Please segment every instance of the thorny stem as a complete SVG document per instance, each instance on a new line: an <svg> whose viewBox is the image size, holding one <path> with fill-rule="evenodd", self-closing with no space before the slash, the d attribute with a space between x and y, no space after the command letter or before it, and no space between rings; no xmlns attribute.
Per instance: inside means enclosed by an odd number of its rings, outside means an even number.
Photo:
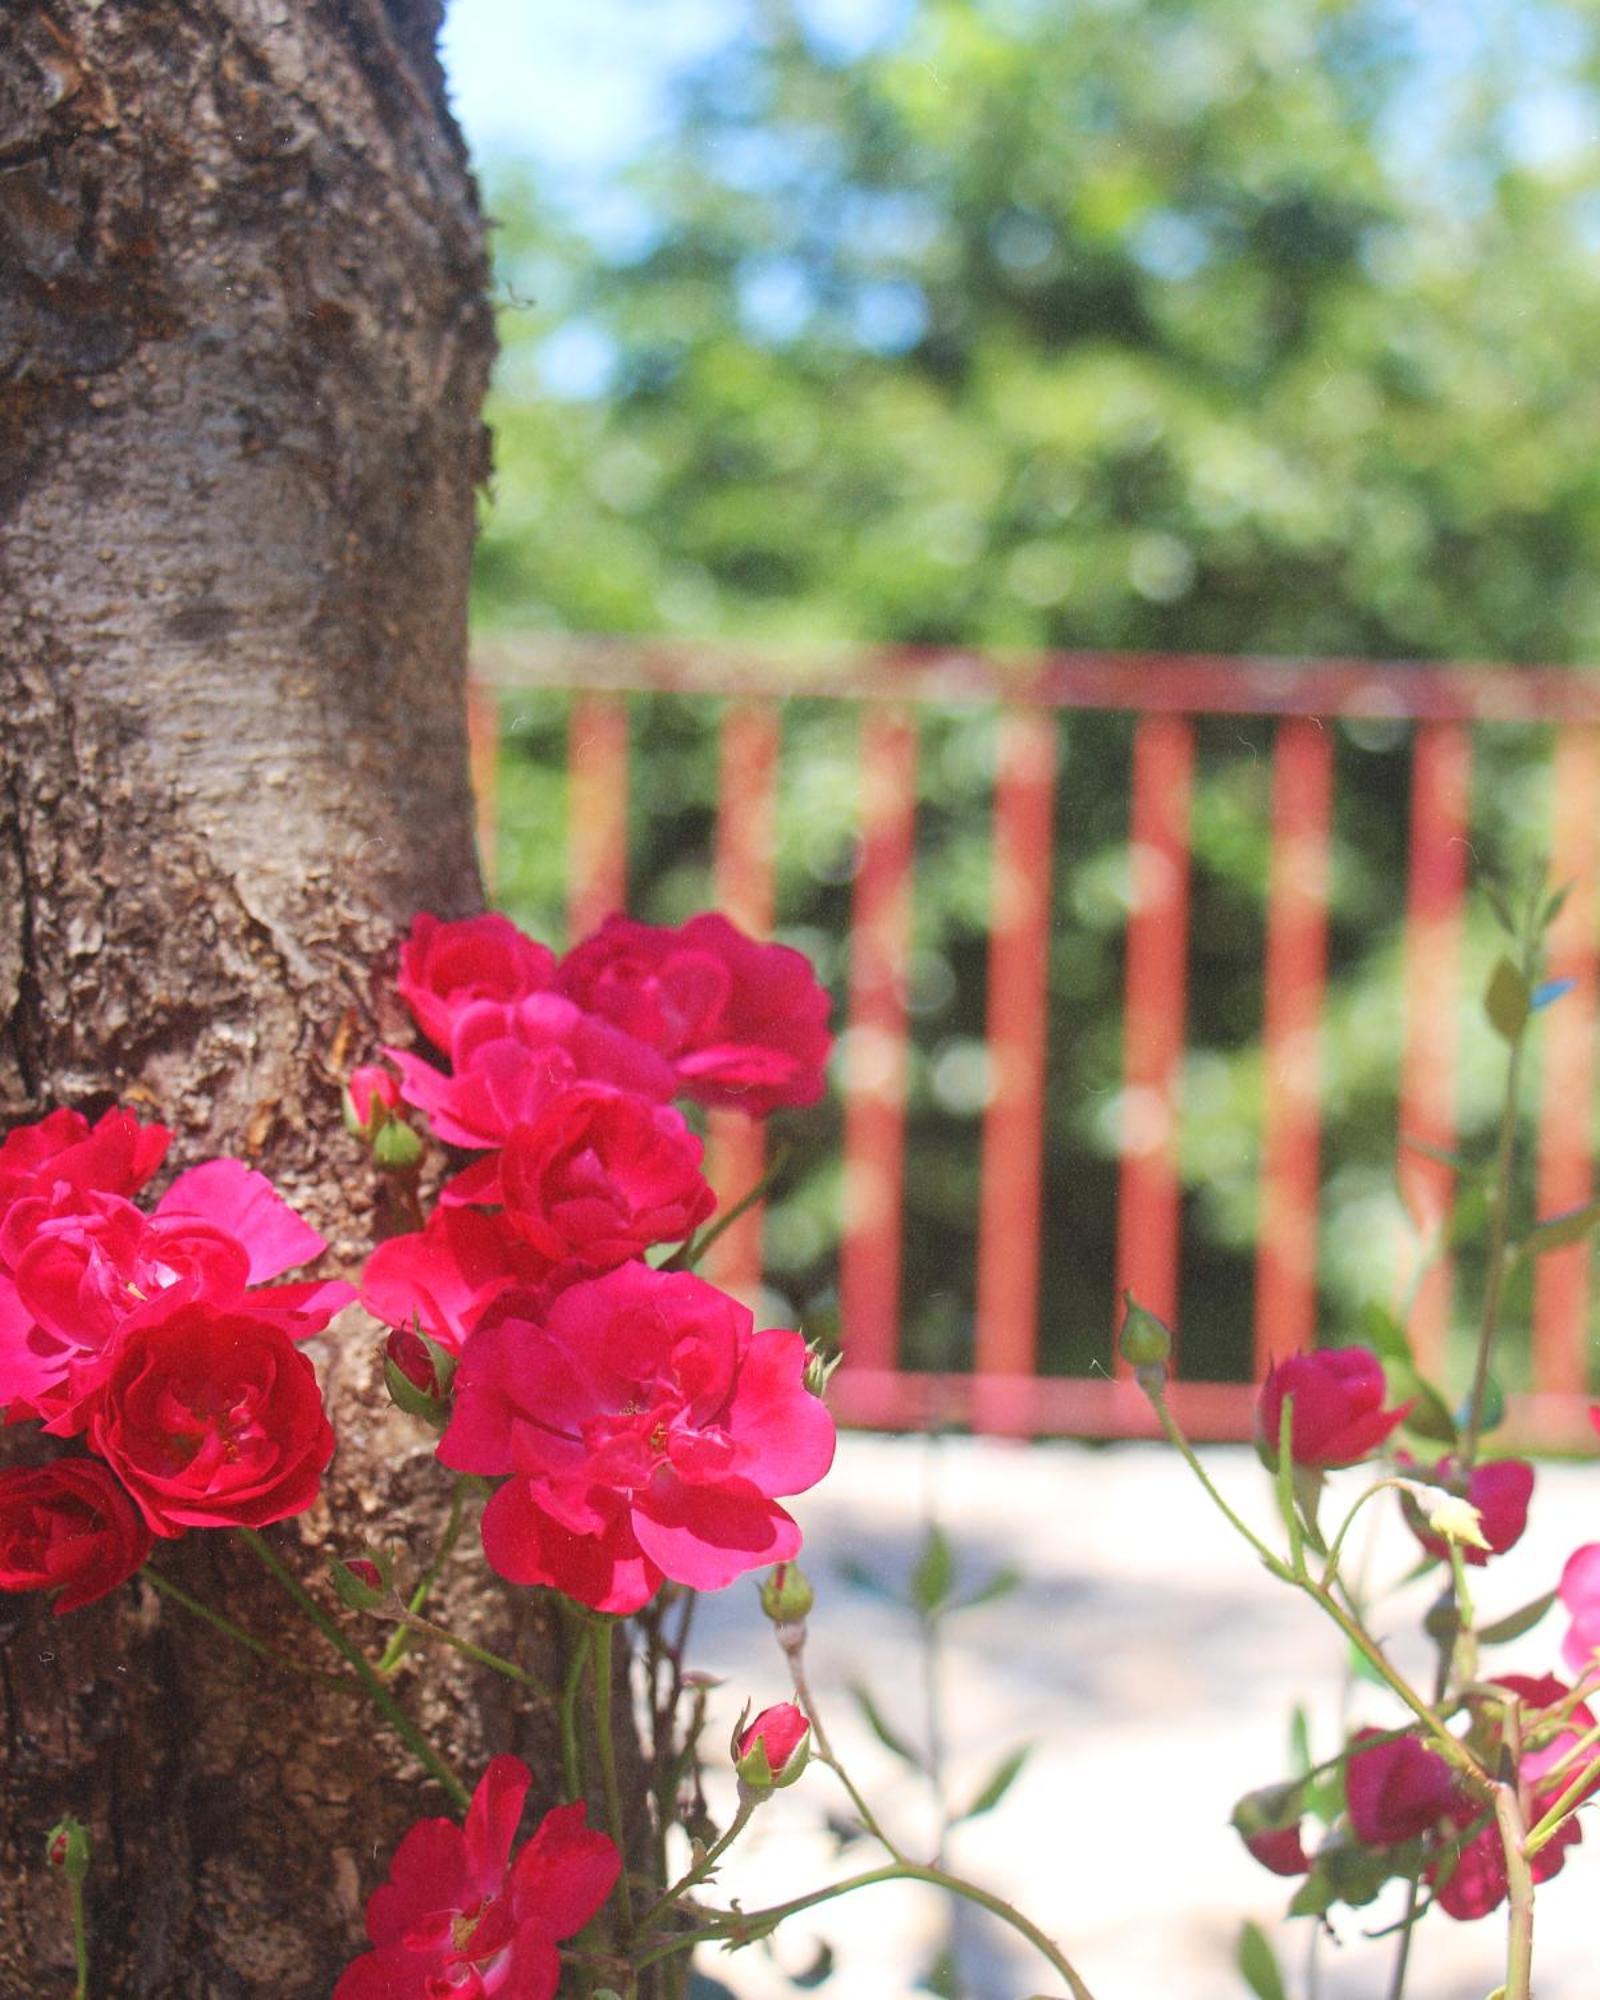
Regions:
<svg viewBox="0 0 1600 2000"><path fill-rule="evenodd" d="M903 1880L922 1881L981 1906L1028 1940L1066 1983L1073 2000L1095 2000L1091 1990L1057 1946L1041 1929L1000 1897L938 1867L902 1862L851 1877L780 1905L759 1911L718 1913L703 1928L668 1939L641 1954L634 1963L641 1967L704 1942L722 1939L736 1945L767 1934L786 1918L850 1893L882 1883Z"/></svg>
<svg viewBox="0 0 1600 2000"><path fill-rule="evenodd" d="M1488 1258L1465 1431L1454 1459L1454 1482L1465 1495L1481 1441L1491 1359L1499 1321L1506 1271L1516 1128L1527 1023L1522 1024L1510 1045L1496 1140L1490 1212ZM1388 2000L1403 2000L1421 1884L1420 1874L1411 1878ZM1437 1707L1448 1689L1456 1636L1460 1629L1460 1592L1452 1583L1452 1608L1459 1614L1439 1641L1432 1704ZM1532 983L1534 942L1530 939L1524 943L1521 972Z"/></svg>
<svg viewBox="0 0 1600 2000"><path fill-rule="evenodd" d="M73 2000L89 2000L89 1968L87 1930L83 1882L69 1878L68 1885L70 1920L72 1924L76 1973Z"/></svg>
<svg viewBox="0 0 1600 2000"><path fill-rule="evenodd" d="M716 1863L742 1832L765 1794L750 1792L741 1798L734 1818L727 1829L699 1860L648 1909L640 1920L640 1927L647 1929L712 1872Z"/></svg>
<svg viewBox="0 0 1600 2000"><path fill-rule="evenodd" d="M467 1789L398 1703L370 1661L346 1636L293 1575L256 1530L242 1527L237 1531L254 1554L353 1669L370 1698L410 1751L441 1786L458 1809L464 1812L471 1802Z"/></svg>
<svg viewBox="0 0 1600 2000"><path fill-rule="evenodd" d="M803 1658L807 1627L802 1623L777 1628L779 1642L788 1658L796 1700L811 1726L813 1751L816 1758L833 1771L850 1798L865 1830L901 1865L910 1865L904 1853L884 1830L832 1747L805 1673Z"/></svg>
<svg viewBox="0 0 1600 2000"><path fill-rule="evenodd" d="M460 1534L463 1520L463 1506L468 1486L465 1476L457 1478L452 1487L449 1513L445 1529L432 1561L424 1572L407 1603L407 1611L414 1616L420 1614L432 1588L453 1551ZM394 1673L409 1647L409 1628L403 1623L390 1640L378 1663L377 1671L384 1676Z"/></svg>
<svg viewBox="0 0 1600 2000"><path fill-rule="evenodd" d="M1510 1912L1507 1945L1507 1973L1500 2000L1531 2000L1534 1911L1534 1884L1528 1857L1522 1811L1515 1783L1501 1782L1494 1787L1495 1811L1505 1858Z"/></svg>
<svg viewBox="0 0 1600 2000"><path fill-rule="evenodd" d="M204 1604L147 1563L139 1573L161 1593L253 1654L287 1670L356 1696L363 1696L364 1690L348 1676L328 1673L308 1665L260 1640L221 1613Z"/></svg>
<svg viewBox="0 0 1600 2000"><path fill-rule="evenodd" d="M1421 1698L1389 1660L1383 1649L1327 1588L1304 1572L1298 1575L1243 1522L1218 1491L1167 1406L1163 1383L1155 1379L1155 1370L1147 1368L1137 1372L1167 1436L1183 1456L1221 1512L1258 1553L1270 1572L1304 1591L1340 1629L1396 1695L1424 1725L1440 1751L1462 1773L1477 1796L1489 1801L1492 1783L1472 1753L1448 1729L1433 1707Z"/></svg>

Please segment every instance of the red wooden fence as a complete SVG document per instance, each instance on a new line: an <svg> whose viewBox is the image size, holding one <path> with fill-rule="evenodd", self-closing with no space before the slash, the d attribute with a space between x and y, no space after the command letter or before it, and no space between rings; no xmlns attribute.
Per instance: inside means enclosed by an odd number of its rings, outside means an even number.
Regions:
<svg viewBox="0 0 1600 2000"><path fill-rule="evenodd" d="M1538 1170L1539 1212L1568 1210L1590 1199L1600 853L1600 677L1553 670L1067 654L1005 665L962 650L788 655L642 642L553 641L479 647L474 734L484 828L492 830L493 704L481 690L574 687L569 738L569 912L575 932L626 901L628 691L667 691L724 697L714 895L739 922L760 933L773 924L773 832L783 697L801 693L860 705L859 830L843 1060L845 1180L840 1289L846 1358L834 1399L849 1421L894 1428L957 1420L997 1432L1143 1436L1153 1429L1143 1397L1121 1371L1084 1379L1036 1372L1056 711L1086 708L1134 713L1116 1283L1176 1325L1181 1251L1178 1157L1185 1030L1194 720L1211 714L1275 717L1264 983L1264 1095L1254 1341L1256 1367L1313 1339L1316 1303L1322 1020L1334 764L1330 720L1369 716L1412 724L1399 1137L1450 1149L1474 724L1554 723L1552 876L1577 881L1552 938L1552 975L1573 979L1575 991L1546 1017ZM992 828L987 1033L989 1092L983 1129L974 1371L933 1377L899 1367L910 928L920 703L998 704L1001 716ZM1512 1400L1517 1433L1554 1444L1585 1438L1590 1247L1583 1243L1541 1259L1535 1290L1531 1393ZM1184 1380L1180 1361L1172 1403L1196 1437L1248 1435L1251 1385ZM1439 1236L1450 1170L1402 1142L1396 1172L1421 1244ZM1438 1361L1450 1310L1450 1262L1421 1256L1412 1293L1412 1331L1424 1361ZM726 1199L761 1176L761 1131L731 1116L713 1122L712 1173ZM760 1216L754 1212L720 1244L719 1281L750 1293L760 1279Z"/></svg>

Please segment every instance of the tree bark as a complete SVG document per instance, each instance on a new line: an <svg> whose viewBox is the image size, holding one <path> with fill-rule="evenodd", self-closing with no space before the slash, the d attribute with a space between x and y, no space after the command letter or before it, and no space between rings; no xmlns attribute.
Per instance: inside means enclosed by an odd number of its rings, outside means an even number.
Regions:
<svg viewBox="0 0 1600 2000"><path fill-rule="evenodd" d="M171 1165L228 1152L259 1166L333 1241L328 1268L352 1269L371 1242L372 1175L338 1120L338 1074L401 1026L373 970L418 907L456 915L477 907L464 717L465 600L491 335L481 217L434 53L438 0L11 0L0 42L0 1092L8 1119L124 1101L178 1129ZM93 1995L322 2000L361 1940L360 1911L401 1828L447 1805L363 1704L251 1658L140 1583L58 1622L31 1596L0 1600L0 1992L68 1993L72 1963L64 1887L43 1868L43 1832L65 1810L89 1822L96 1845L88 1891ZM341 1446L320 1508L268 1534L311 1577L318 1551L398 1536L425 1560L447 1503L430 1435L385 1406L372 1325L349 1313L316 1348ZM506 1683L430 1651L396 1683L471 1783L494 1750L518 1748L550 1774L549 1714L502 1697ZM233 1537L204 1532L157 1548L157 1565L270 1641L334 1667ZM442 1614L503 1651L544 1645L529 1614L454 1584ZM46 1445L30 1425L4 1434L8 1461L37 1462Z"/></svg>

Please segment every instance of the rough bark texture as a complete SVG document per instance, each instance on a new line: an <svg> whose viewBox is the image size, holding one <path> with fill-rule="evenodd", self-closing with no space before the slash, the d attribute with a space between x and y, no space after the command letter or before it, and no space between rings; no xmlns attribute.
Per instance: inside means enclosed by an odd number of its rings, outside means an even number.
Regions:
<svg viewBox="0 0 1600 2000"><path fill-rule="evenodd" d="M490 334L481 221L433 51L440 0L9 0L0 43L0 1094L7 1117L133 1101L178 1128L173 1166L224 1151L258 1163L327 1234L348 1269L371 1240L371 1172L338 1123L335 1073L398 1027L372 969L415 908L459 913L476 905L463 707L465 595ZM360 1938L360 1909L400 1828L442 1804L365 1707L250 1660L139 1585L57 1623L30 1597L0 1601L0 1994L66 1993L72 1984L64 1892L41 1868L43 1830L66 1809L90 1822L97 1844L89 1891L94 1995L322 2000ZM349 1314L318 1347L342 1444L322 1509L270 1533L309 1576L319 1541L400 1534L424 1557L445 1509L429 1436L386 1408L370 1325ZM492 1750L519 1747L551 1769L547 1714L501 1699L502 1683L432 1652L397 1683L470 1776ZM158 1549L158 1561L193 1591L310 1658L320 1651L229 1537L200 1534ZM464 1602L460 1584L448 1614L504 1649L544 1644L502 1602ZM4 1438L11 1461L44 1455L26 1428Z"/></svg>

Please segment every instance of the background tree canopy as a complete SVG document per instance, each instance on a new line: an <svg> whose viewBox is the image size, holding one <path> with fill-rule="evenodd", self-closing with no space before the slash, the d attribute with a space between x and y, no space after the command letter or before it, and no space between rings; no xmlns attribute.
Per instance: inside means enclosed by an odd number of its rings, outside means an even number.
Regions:
<svg viewBox="0 0 1600 2000"><path fill-rule="evenodd" d="M785 0L729 4L722 46L677 82L667 134L576 202L523 162L491 173L503 308L495 487L477 574L480 625L622 632L1576 662L1600 652L1600 393L1589 358L1599 294L1600 152L1594 18L1581 6L1372 4L1372 0L919 0L862 19ZM1184 1314L1189 1365L1227 1374L1246 1354L1259 1095L1260 963L1268 730L1231 723L1202 729L1191 1037L1183 1138L1191 1200ZM1089 1279L1046 1289L1050 1362L1081 1367L1106 1348L1126 853L1126 719L1075 716L1063 724L1046 1258ZM962 1352L980 1062L990 720L968 713L930 716L925 743L908 1299L923 1358ZM1323 1285L1340 1311L1389 1283L1374 1220L1389 1215L1407 741L1400 730L1363 724L1340 735ZM837 975L850 875L853 717L802 700L790 714L780 856L781 919ZM703 713L655 699L638 705L644 767L635 812L635 909L670 918L705 900L705 839L714 784ZM546 830L557 813L559 707L519 697L510 713L502 900L547 926L559 900ZM1541 732L1482 731L1474 835L1500 866L1523 866L1544 837ZM772 1218L774 1274L798 1305L815 1304L832 1242L836 1175L817 1166ZM1461 1105L1470 1132L1498 1086L1480 1042Z"/></svg>

